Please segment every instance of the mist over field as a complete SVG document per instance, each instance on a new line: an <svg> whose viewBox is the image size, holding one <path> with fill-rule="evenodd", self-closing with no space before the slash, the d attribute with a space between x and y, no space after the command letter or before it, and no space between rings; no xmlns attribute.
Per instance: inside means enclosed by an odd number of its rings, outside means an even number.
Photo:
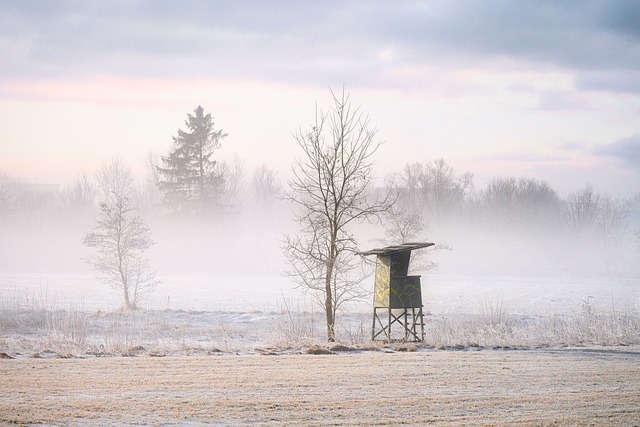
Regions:
<svg viewBox="0 0 640 427"><path fill-rule="evenodd" d="M568 194L558 194L544 181L497 176L485 187L474 187L472 180L460 195L459 179L465 171L456 171L444 161L450 180L442 189L456 197L440 203L431 198L433 187L400 188L407 179L412 165L380 179L388 185L372 191L372 195L392 187L401 194L396 203L398 216L411 212L420 212L417 231L411 236L399 236L393 218L382 216L374 221L354 224L352 229L361 250L408 241L431 241L438 244L437 249L414 254L414 269L424 276L424 287L439 286L437 277L466 276L470 277L511 276L557 280L560 287L574 279L637 280L640 273L638 258L640 251L640 197L624 198L598 193L588 183ZM292 204L281 197L286 186L285 173L273 171L266 164L262 169L244 170L234 193L227 196L230 202L219 212L207 218L164 214L157 189L143 185L147 182L144 176L136 182L141 214L148 224L155 244L148 250L149 263L157 270L161 283L158 291L161 295L177 293L188 295L191 290L190 280L234 283L207 296L207 301L260 292L266 285L272 294L270 303L282 298L281 291L303 300L308 297L284 275L287 262L282 250L284 234L296 232ZM73 297L78 297L78 285L86 299L93 293L110 294L117 301L118 291L94 279L96 274L83 260L91 254L91 249L83 245L82 239L94 226L98 213L99 193L94 175L89 174L90 197L85 200L71 197L81 181L66 187L43 187L4 173L2 187L3 200L0 249L1 292L19 292L11 278L17 277L31 289L59 282L53 278L82 276L84 283L74 286ZM275 180L269 194L260 194L255 177L268 170ZM463 295L466 288L456 289L455 281L445 279L451 295ZM370 276L363 284L372 290L373 280ZM164 308L164 303L157 302L148 308ZM531 185L527 190L517 190L525 184ZM637 292L632 302L639 304ZM58 292L65 286L54 285ZM360 302L370 304L369 297ZM433 169L435 164L424 164Z"/></svg>

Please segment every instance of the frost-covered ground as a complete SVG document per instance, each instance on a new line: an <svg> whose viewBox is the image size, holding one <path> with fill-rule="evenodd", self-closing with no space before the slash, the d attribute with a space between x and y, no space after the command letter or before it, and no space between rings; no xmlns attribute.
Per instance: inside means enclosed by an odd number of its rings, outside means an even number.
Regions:
<svg viewBox="0 0 640 427"><path fill-rule="evenodd" d="M314 426L481 425L504 426L560 425L571 426L634 426L640 418L640 347L617 348L516 351L487 351L345 352L328 356L308 355L252 356L221 355L198 357L144 357L61 360L25 359L0 361L0 424L23 425L65 425L100 426L107 425L216 426L257 425Z"/></svg>
<svg viewBox="0 0 640 427"><path fill-rule="evenodd" d="M323 344L325 333L322 313L309 296L301 293L284 277L164 277L155 292L141 303L143 310L128 314L120 309L119 294L88 275L20 274L0 274L0 351L12 357L86 355L159 355L208 354L218 352L258 353L270 349L301 351L310 346ZM432 348L473 348L640 344L640 281L635 279L510 276L456 276L435 274L423 276L423 298L425 306L426 335L425 346ZM338 340L347 345L363 347L369 346L372 319L370 301L349 304L339 313L337 329Z"/></svg>

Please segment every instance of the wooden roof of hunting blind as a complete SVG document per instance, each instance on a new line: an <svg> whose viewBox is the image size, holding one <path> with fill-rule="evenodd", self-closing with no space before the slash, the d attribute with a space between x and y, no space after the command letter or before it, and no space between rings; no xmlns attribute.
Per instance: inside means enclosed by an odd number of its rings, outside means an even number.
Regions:
<svg viewBox="0 0 640 427"><path fill-rule="evenodd" d="M364 255L366 256L370 255L389 256L399 253L428 247L436 245L435 243L429 242L414 242L410 243L405 243L398 245L393 245L380 248L376 248L369 251L359 252L360 255Z"/></svg>

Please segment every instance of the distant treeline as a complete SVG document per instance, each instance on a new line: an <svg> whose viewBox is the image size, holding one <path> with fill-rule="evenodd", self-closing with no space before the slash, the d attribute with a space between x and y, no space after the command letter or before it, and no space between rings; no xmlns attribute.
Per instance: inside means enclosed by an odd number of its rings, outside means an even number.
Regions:
<svg viewBox="0 0 640 427"><path fill-rule="evenodd" d="M450 245L461 252L468 245L478 252L477 257L486 257L488 249L507 252L514 257L540 258L541 254L533 256L522 247L546 253L551 260L540 261L539 264L557 263L556 269L561 269L563 264L577 264L606 273L618 272L626 274L636 271L640 254L640 194L632 198L620 198L598 192L589 183L561 197L546 181L522 177L496 176L483 188L474 187L472 173L457 173L443 158L431 162L407 164L402 170L384 177L385 190L392 189L396 195L396 202L392 210L376 224L366 225L368 237L383 237L388 241L412 241L426 238ZM230 164L220 163L218 169L221 177L216 209L207 211L182 209L177 211L166 205L154 161L150 159L146 179L135 181L131 191L132 205L137 207L143 216L156 222L205 221L232 223L236 219L238 230L260 226L271 228L278 226L271 220L277 217L280 225L291 207L281 196L287 184L280 181L277 172L262 164L247 174L240 159ZM95 173L83 173L70 185L63 187L33 184L26 179L0 172L0 227L30 226L50 223L84 224L86 229L97 215L99 202L107 197L110 187L104 176L105 170L122 161L116 158L104 163L102 169Z"/></svg>
<svg viewBox="0 0 640 427"><path fill-rule="evenodd" d="M379 220L356 226L364 237L357 240L362 245L381 240L392 243L429 239L437 242L440 249L455 249L464 269L488 271L507 271L511 267L524 267L529 272L572 270L576 267L588 272L627 274L638 273L640 249L640 194L627 199L599 193L588 183L565 195L559 195L545 180L497 175L483 188L475 188L471 172L458 173L443 158L434 161L409 163L401 170L384 177L384 188L370 189L372 195L381 192L392 195L392 203L377 215ZM164 241L184 241L183 254L167 255L170 261L189 259L191 268L202 260L206 264L217 249L220 256L229 256L227 248L243 248L245 257L250 247L260 259L281 251L280 240L293 216L292 202L301 202L287 197L292 182L281 182L277 172L264 163L248 173L241 158L226 162L215 158L226 133L215 129L213 117L198 106L185 122L186 130L178 130L166 155L148 155L145 179L136 180L129 165L117 157L104 162L97 172L82 172L71 185L63 187L38 185L0 171L0 229L8 236L0 245L10 263L15 250L2 245L24 246L47 245L33 242L15 230L22 227L34 233L66 224L76 229L72 232L59 232L56 238L76 243L98 215L98 207L116 194L154 226L181 223L191 229L190 234L178 230L166 235ZM57 250L42 256L43 261L61 255ZM23 259L32 256L26 248ZM429 260L425 266L438 264Z"/></svg>

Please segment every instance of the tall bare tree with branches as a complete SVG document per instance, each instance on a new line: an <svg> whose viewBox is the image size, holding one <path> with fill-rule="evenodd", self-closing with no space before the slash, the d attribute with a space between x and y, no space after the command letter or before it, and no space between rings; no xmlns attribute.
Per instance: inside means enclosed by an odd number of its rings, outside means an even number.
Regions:
<svg viewBox="0 0 640 427"><path fill-rule="evenodd" d="M337 96L332 92L333 102L328 112L317 111L314 124L307 130L301 129L294 133L294 139L302 151L302 157L293 163L293 176L288 183L289 189L285 197L293 203L296 209L296 219L300 226L298 234L285 236L284 249L290 267L287 272L301 288L311 291L323 304L326 317L327 337L328 341L335 341L336 312L344 302L361 297L366 293L361 284L364 274L359 274L356 268L357 242L348 227L354 223L374 218L386 211L393 205L389 195L377 198L372 195L373 162L372 157L382 143L375 140L375 130L370 127L369 120L359 107L352 107L348 95Z"/></svg>

